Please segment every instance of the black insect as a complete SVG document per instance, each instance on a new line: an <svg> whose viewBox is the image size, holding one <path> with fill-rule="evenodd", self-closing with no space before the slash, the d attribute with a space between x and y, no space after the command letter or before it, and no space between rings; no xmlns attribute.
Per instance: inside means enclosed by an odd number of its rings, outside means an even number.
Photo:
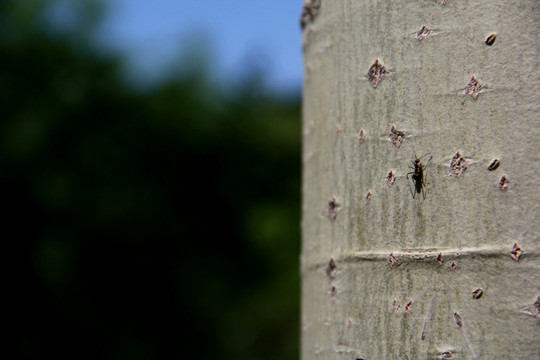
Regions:
<svg viewBox="0 0 540 360"><path fill-rule="evenodd" d="M414 185L414 191L412 188L411 191L412 197L415 198L415 195L422 193L424 200L425 198L425 187L427 184L426 169L430 162L432 158L430 155L426 165L422 164L421 159L429 155L427 154L420 157L417 157L415 152L414 154L413 166L408 167L413 170L407 174L408 182L409 180L409 176L411 177ZM409 186L410 188L410 181Z"/></svg>

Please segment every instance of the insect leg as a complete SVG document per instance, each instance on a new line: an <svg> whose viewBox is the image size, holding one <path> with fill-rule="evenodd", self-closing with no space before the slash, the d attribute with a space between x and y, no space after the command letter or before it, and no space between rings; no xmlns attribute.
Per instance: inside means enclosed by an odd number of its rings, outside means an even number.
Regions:
<svg viewBox="0 0 540 360"><path fill-rule="evenodd" d="M414 200L415 196L415 191L413 191L410 183L409 175L413 174L414 176L415 172L410 172L405 176L407 176L408 184L409 189Z"/></svg>
<svg viewBox="0 0 540 360"><path fill-rule="evenodd" d="M425 165L423 165L423 171L422 188L423 200L425 200L425 190L429 182L428 183L427 176L427 167L430 165L432 158L431 154L428 160L427 160ZM425 154L424 156L428 155L429 154Z"/></svg>

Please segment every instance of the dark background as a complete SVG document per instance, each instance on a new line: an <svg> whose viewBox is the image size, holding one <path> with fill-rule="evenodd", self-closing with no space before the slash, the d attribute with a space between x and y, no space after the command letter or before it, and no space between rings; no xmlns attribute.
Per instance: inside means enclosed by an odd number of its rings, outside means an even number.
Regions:
<svg viewBox="0 0 540 360"><path fill-rule="evenodd" d="M263 69L250 68L234 84L220 84L208 77L203 61L195 61L157 84L143 89L132 86L122 75L123 63L119 58L100 52L88 39L88 33L100 18L102 9L92 1L76 26L58 31L45 17L48 1L1 1L0 6L0 180L4 210L4 255L7 259L10 307L7 311L14 319L13 359L294 359L298 357L299 328L300 119L299 96L279 96L266 89Z"/></svg>

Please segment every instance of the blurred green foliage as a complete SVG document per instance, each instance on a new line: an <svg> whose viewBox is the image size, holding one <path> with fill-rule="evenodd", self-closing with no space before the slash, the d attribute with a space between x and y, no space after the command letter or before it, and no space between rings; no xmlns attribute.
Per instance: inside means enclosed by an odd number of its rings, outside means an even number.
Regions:
<svg viewBox="0 0 540 360"><path fill-rule="evenodd" d="M0 181L7 215L4 240L14 246L16 276L13 297L15 303L14 354L19 359L63 358L118 359L296 359L298 354L299 313L300 121L299 98L285 99L271 95L258 85L258 74L251 74L232 89L214 84L200 72L185 72L144 92L133 90L121 75L122 63L113 57L101 55L88 43L90 24L95 24L96 12L89 12L90 20L61 31L52 31L45 15L51 1L0 1Z"/></svg>

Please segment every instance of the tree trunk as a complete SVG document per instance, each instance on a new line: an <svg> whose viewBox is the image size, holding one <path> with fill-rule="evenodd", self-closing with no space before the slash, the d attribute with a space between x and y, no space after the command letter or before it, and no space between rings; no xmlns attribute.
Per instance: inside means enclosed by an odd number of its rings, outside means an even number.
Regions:
<svg viewBox="0 0 540 360"><path fill-rule="evenodd" d="M305 61L303 170L302 327L302 359L363 359L370 360L411 359L539 359L540 248L539 243L539 102L540 86L538 33L540 29L540 4L539 0L499 1L476 0L373 0L305 0L303 16Z"/></svg>

